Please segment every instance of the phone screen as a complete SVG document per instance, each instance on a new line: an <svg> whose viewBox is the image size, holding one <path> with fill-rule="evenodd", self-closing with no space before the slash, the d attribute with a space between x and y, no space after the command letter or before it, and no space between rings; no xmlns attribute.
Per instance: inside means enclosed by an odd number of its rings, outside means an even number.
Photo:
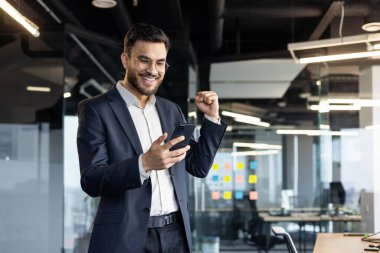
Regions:
<svg viewBox="0 0 380 253"><path fill-rule="evenodd" d="M170 151L185 147L189 142L193 134L196 125L189 123L179 123L176 127L171 136L170 139L173 139L180 136L184 136L185 138L184 140L176 144L170 148Z"/></svg>

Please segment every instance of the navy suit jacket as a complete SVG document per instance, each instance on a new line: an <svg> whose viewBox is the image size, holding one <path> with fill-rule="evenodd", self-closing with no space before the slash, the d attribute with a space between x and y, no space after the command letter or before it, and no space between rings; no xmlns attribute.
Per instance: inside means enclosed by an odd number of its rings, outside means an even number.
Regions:
<svg viewBox="0 0 380 253"><path fill-rule="evenodd" d="M136 253L141 252L146 237L148 220L151 206L152 191L150 179L145 180L141 185L138 163L138 158L143 152L137 132L128 109L118 90L114 87L109 91L102 95L82 101L78 106L79 124L77 142L80 164L82 189L89 195L93 197L101 197L94 223L89 248L89 253ZM186 179L186 172L197 177L205 177L208 173L226 128L224 124L219 125L205 119L200 130L201 135L198 141L190 140L190 148L185 159L171 167L170 171L175 193L183 219L188 244L191 251L191 234L189 221ZM178 123L186 121L179 106L165 99L157 97L156 104L163 132L171 134Z"/></svg>

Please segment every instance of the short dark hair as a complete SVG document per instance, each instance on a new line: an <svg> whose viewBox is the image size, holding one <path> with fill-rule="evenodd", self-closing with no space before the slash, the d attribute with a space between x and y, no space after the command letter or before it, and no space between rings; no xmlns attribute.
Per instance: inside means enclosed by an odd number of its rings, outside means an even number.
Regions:
<svg viewBox="0 0 380 253"><path fill-rule="evenodd" d="M159 28L149 24L143 23L136 23L129 29L124 39L124 52L130 55L131 48L133 47L137 40L143 40L141 41L160 43L164 43L165 46L167 51L169 50L170 46L170 42L168 37L165 33L164 31Z"/></svg>

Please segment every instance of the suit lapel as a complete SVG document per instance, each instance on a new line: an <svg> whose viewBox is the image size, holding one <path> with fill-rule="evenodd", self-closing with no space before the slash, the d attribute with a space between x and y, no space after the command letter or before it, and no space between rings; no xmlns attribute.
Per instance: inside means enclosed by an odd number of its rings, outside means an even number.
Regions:
<svg viewBox="0 0 380 253"><path fill-rule="evenodd" d="M107 95L112 101L108 103L115 114L120 124L127 136L130 141L133 145L132 146L137 154L139 155L143 153L143 150L139 139L138 134L131 116L129 111L124 101L119 93L116 88L115 86L114 88L110 90L107 94Z"/></svg>
<svg viewBox="0 0 380 253"><path fill-rule="evenodd" d="M171 117L170 112L174 111L173 110L173 108L169 108L168 105L168 104L162 102L162 98L158 97L156 97L156 106L160 120L162 131L163 133L166 132L168 133L168 137L169 139L176 126L180 121L176 121Z"/></svg>
<svg viewBox="0 0 380 253"><path fill-rule="evenodd" d="M168 137L170 137L171 132L168 131L173 131L172 126L171 127L172 122L168 122L168 115L164 115L167 114L169 112L163 103L162 104L160 98L156 97L156 106L160 120L160 122L163 134L165 132L169 133L168 134Z"/></svg>
<svg viewBox="0 0 380 253"><path fill-rule="evenodd" d="M168 133L168 137L167 141L170 138L173 131L177 123L170 120L170 118L168 114L171 110L163 103L162 103L160 98L156 96L156 107L159 115L162 131L163 133L166 132ZM172 180L175 181L177 179L175 170L176 166L175 164L174 166L169 168L169 172L172 176ZM174 187L176 186L175 182L174 184L173 182Z"/></svg>

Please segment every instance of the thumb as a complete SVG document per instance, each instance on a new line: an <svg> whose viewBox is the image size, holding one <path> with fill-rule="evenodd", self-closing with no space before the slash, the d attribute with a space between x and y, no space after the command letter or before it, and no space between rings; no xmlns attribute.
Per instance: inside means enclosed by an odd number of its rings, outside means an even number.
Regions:
<svg viewBox="0 0 380 253"><path fill-rule="evenodd" d="M161 144L167 137L167 133L165 133L167 132L163 133L163 135L162 135L153 142L153 144L160 145L161 145Z"/></svg>

